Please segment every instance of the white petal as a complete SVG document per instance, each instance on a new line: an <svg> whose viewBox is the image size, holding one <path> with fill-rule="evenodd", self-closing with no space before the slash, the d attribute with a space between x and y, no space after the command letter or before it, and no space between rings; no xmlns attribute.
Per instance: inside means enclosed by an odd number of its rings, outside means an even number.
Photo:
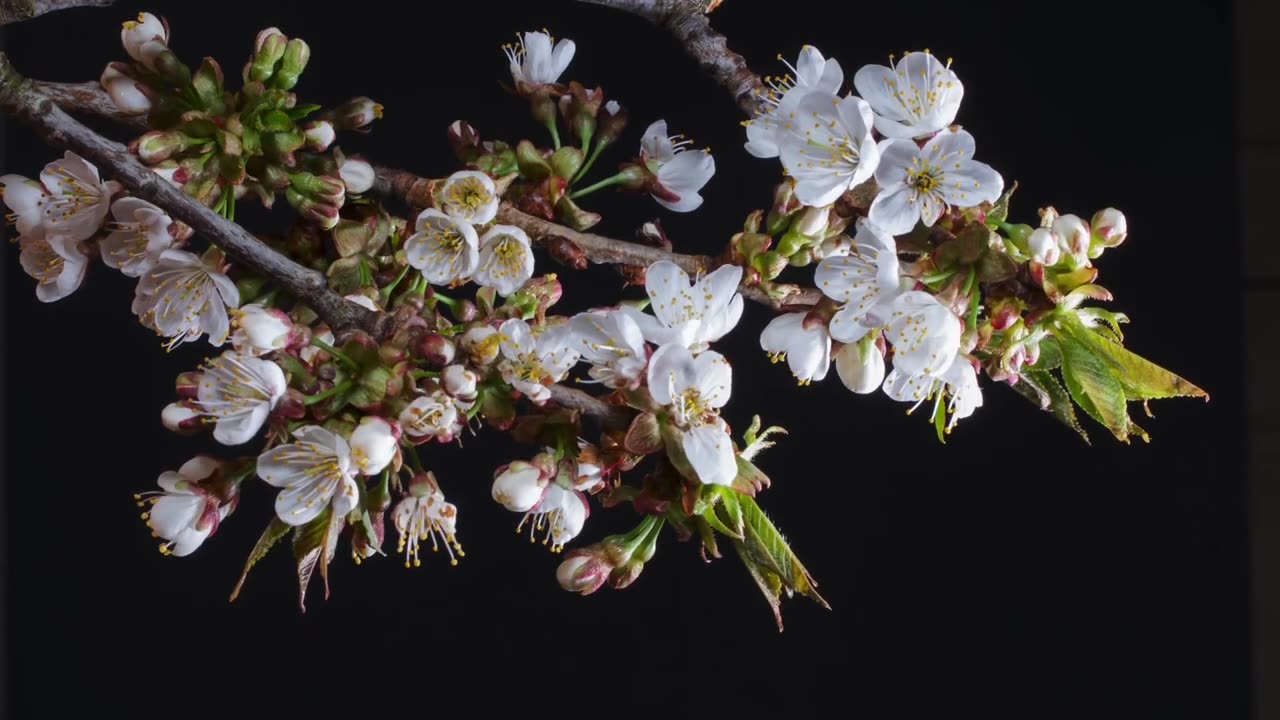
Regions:
<svg viewBox="0 0 1280 720"><path fill-rule="evenodd" d="M737 475L737 464L731 440L722 428L713 424L705 424L683 433L683 451L701 482L705 484L724 485L731 485Z"/></svg>
<svg viewBox="0 0 1280 720"><path fill-rule="evenodd" d="M563 39L556 43L555 47L552 53L550 62L553 82L566 70L571 61L574 56L576 48L574 41L567 39Z"/></svg>
<svg viewBox="0 0 1280 720"><path fill-rule="evenodd" d="M675 155L674 148L669 136L666 120L657 120L648 126L642 137L641 146L642 156L646 159L655 160L660 163L669 162Z"/></svg>
<svg viewBox="0 0 1280 720"><path fill-rule="evenodd" d="M515 318L503 322L498 331L502 337L500 348L503 356L511 360L519 360L522 356L536 352L537 344L528 325L522 320Z"/></svg>
<svg viewBox="0 0 1280 720"><path fill-rule="evenodd" d="M881 142L878 146L880 157L880 161L875 173L876 180L883 188L907 182L907 173L921 154L920 149L911 140L897 140L890 139Z"/></svg>
<svg viewBox="0 0 1280 720"><path fill-rule="evenodd" d="M984 202L994 202L1003 193L1003 180L1001 175L987 164L970 160L953 163L960 167L947 170L946 180L941 190L948 202L960 208L976 206Z"/></svg>
<svg viewBox="0 0 1280 720"><path fill-rule="evenodd" d="M905 184L883 188L871 204L868 217L870 221L892 234L899 235L910 232L915 226L920 216L920 208L918 203L912 201L914 191Z"/></svg>
<svg viewBox="0 0 1280 720"><path fill-rule="evenodd" d="M767 123L758 119L746 125L746 133L748 140L744 146L745 150L754 157L766 159L779 156L779 148L776 139L776 126L771 122Z"/></svg>
<svg viewBox="0 0 1280 720"><path fill-rule="evenodd" d="M350 475L344 475L335 493L332 501L333 511L336 515L344 516L352 511L358 503L358 488L355 480Z"/></svg>
<svg viewBox="0 0 1280 720"><path fill-rule="evenodd" d="M689 276L674 263L667 261L660 261L649 266L646 272L646 290L651 300L651 308L654 314L664 325L671 327L691 316L697 317L704 304L696 300L692 292Z"/></svg>
<svg viewBox="0 0 1280 720"><path fill-rule="evenodd" d="M181 466L178 472L185 479L192 482L202 481L213 475L220 468L220 463L215 459L206 455L196 455Z"/></svg>
<svg viewBox="0 0 1280 720"><path fill-rule="evenodd" d="M744 303L742 294L735 294L726 306L713 310L704 317L695 334L694 340L699 343L709 343L720 339L735 327L742 315Z"/></svg>
<svg viewBox="0 0 1280 720"><path fill-rule="evenodd" d="M647 377L648 386L653 399L660 405L670 405L675 397L689 388L696 387L697 373L693 355L688 349L678 344L669 344L659 348L651 357Z"/></svg>
<svg viewBox="0 0 1280 720"><path fill-rule="evenodd" d="M893 399L902 402L918 403L926 399L934 386L936 379L929 375L904 373L896 367L885 377L884 388L887 395Z"/></svg>
<svg viewBox="0 0 1280 720"><path fill-rule="evenodd" d="M197 529L193 527L182 531L173 540L174 544L171 550L172 555L176 557L184 557L189 555L199 548L210 535L212 528Z"/></svg>
<svg viewBox="0 0 1280 720"><path fill-rule="evenodd" d="M265 404L254 407L245 413L217 420L213 435L216 440L225 445L239 445L247 442L255 436L264 424L270 412L270 408Z"/></svg>
<svg viewBox="0 0 1280 720"><path fill-rule="evenodd" d="M193 527L199 519L205 504L205 499L197 495L165 495L160 497L153 503L149 512L148 526L165 540L173 540L184 530Z"/></svg>
<svg viewBox="0 0 1280 720"><path fill-rule="evenodd" d="M784 314L776 317L766 326L761 335L761 348L770 353L785 353L802 331L802 324L808 312L797 312Z"/></svg>
<svg viewBox="0 0 1280 720"><path fill-rule="evenodd" d="M885 370L884 358L878 348L862 343L845 344L835 355L835 362L838 375L846 387L857 394L869 394L879 387L884 380Z"/></svg>
<svg viewBox="0 0 1280 720"><path fill-rule="evenodd" d="M853 82L857 93L871 105L876 114L890 120L897 121L906 120L910 117L902 103L900 103L895 93L899 81L896 73L888 67L880 65L865 65L855 73ZM876 127L882 134L886 134L878 121Z"/></svg>
<svg viewBox="0 0 1280 720"><path fill-rule="evenodd" d="M674 158L660 167L657 174L658 180L664 187L681 196L690 193L696 194L711 178L715 172L715 164L712 156L707 150L688 150L677 154Z"/></svg>
<svg viewBox="0 0 1280 720"><path fill-rule="evenodd" d="M693 387L697 388L701 397L708 407L719 408L726 404L731 394L732 378L732 369L725 357L714 351L707 351L697 356L693 361Z"/></svg>

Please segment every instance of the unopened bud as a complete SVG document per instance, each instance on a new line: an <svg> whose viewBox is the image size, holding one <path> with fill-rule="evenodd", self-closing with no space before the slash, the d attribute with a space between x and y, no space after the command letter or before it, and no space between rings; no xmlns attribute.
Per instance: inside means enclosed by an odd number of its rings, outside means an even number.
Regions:
<svg viewBox="0 0 1280 720"><path fill-rule="evenodd" d="M496 470L491 490L493 499L511 512L527 512L539 503L551 478L538 464L517 460Z"/></svg>
<svg viewBox="0 0 1280 720"><path fill-rule="evenodd" d="M599 145L607 145L617 140L627 125L629 111L614 100L606 101L597 115L596 124L596 140Z"/></svg>
<svg viewBox="0 0 1280 720"><path fill-rule="evenodd" d="M782 255L787 256L791 256L809 244L810 238L799 232L793 229L786 232L779 240L777 247L777 252Z"/></svg>
<svg viewBox="0 0 1280 720"><path fill-rule="evenodd" d="M245 82L263 82L271 78L275 72L276 65L284 55L288 42L288 38L275 27L261 31L256 40L256 48L255 53L246 70L247 74Z"/></svg>
<svg viewBox="0 0 1280 720"><path fill-rule="evenodd" d="M1017 299L1011 298L1001 298L990 301L989 312L992 329L999 331L1004 331L1013 325L1020 317L1020 308Z"/></svg>
<svg viewBox="0 0 1280 720"><path fill-rule="evenodd" d="M485 366L495 361L499 353L501 339L496 329L488 326L481 326L467 330L461 338L460 343L462 349L467 355L472 364L479 366Z"/></svg>
<svg viewBox="0 0 1280 720"><path fill-rule="evenodd" d="M302 195L290 186L285 191L286 200L303 217L314 223L323 229L330 230L337 226L340 219L339 210L336 206L316 202Z"/></svg>
<svg viewBox="0 0 1280 720"><path fill-rule="evenodd" d="M345 198L345 184L340 178L316 175L306 172L300 172L290 175L291 186L300 193L314 200L337 207L341 207Z"/></svg>
<svg viewBox="0 0 1280 720"><path fill-rule="evenodd" d="M420 336L415 343L414 348L415 355L420 358L428 365L434 367L444 367L453 361L456 353L456 349L453 341L439 334L432 333Z"/></svg>
<svg viewBox="0 0 1280 720"><path fill-rule="evenodd" d="M332 120L337 130L351 130L361 132L369 132L369 127L375 119L380 119L383 114L383 106L366 97L357 97L348 101L334 110Z"/></svg>
<svg viewBox="0 0 1280 720"><path fill-rule="evenodd" d="M176 402L168 405L163 409L161 417L163 426L170 431L183 435L191 435L201 431L204 425L201 414L186 402Z"/></svg>
<svg viewBox="0 0 1280 720"><path fill-rule="evenodd" d="M478 318L479 310L475 302L465 298L457 301L455 305L451 310L451 314L456 321L461 323L470 322Z"/></svg>
<svg viewBox="0 0 1280 720"><path fill-rule="evenodd" d="M792 222L792 229L799 234L808 238L817 238L825 234L829 223L830 207L806 207Z"/></svg>
<svg viewBox="0 0 1280 720"><path fill-rule="evenodd" d="M790 222L792 215L802 207L801 203L794 196L794 187L790 181L785 181L776 187L772 205L766 221L766 228L769 235L780 235L786 230Z"/></svg>
<svg viewBox="0 0 1280 720"><path fill-rule="evenodd" d="M603 587L613 569L599 553L586 549L579 549L569 553L557 569L556 574L557 581L564 590L588 596Z"/></svg>
<svg viewBox="0 0 1280 720"><path fill-rule="evenodd" d="M1059 247L1065 253L1077 258L1084 258L1087 254L1091 239L1091 234L1088 224L1074 214L1067 214L1057 217L1052 223L1051 228L1058 236Z"/></svg>
<svg viewBox="0 0 1280 720"><path fill-rule="evenodd" d="M1123 243L1127 236L1127 219L1122 212L1114 208L1107 208L1097 212L1092 218L1093 238L1093 245L1108 248L1115 247Z"/></svg>
<svg viewBox="0 0 1280 720"><path fill-rule="evenodd" d="M107 65L100 79L100 83L118 109L127 114L142 114L148 112L152 106L151 101L143 90L142 85L127 73L128 67L122 63L115 62Z"/></svg>
<svg viewBox="0 0 1280 720"><path fill-rule="evenodd" d="M157 43L162 46L166 45L169 37L169 30L166 22L153 14L144 12L139 14L136 20L124 22L121 33L121 42L127 54L134 60L145 65L149 59L143 47L150 43Z"/></svg>
<svg viewBox="0 0 1280 720"><path fill-rule="evenodd" d="M1028 252L1034 261L1046 266L1051 266L1057 263L1061 255L1061 248L1056 234L1048 228L1035 228L1026 239Z"/></svg>
<svg viewBox="0 0 1280 720"><path fill-rule="evenodd" d="M303 134L306 141L306 148L318 152L325 152L334 141L336 137L336 132L331 122L324 120L317 120L306 123L303 127Z"/></svg>
<svg viewBox="0 0 1280 720"><path fill-rule="evenodd" d="M634 558L623 566L615 568L609 575L608 582L611 588L616 589L623 589L634 583L642 573L645 563L638 559Z"/></svg>
<svg viewBox="0 0 1280 720"><path fill-rule="evenodd" d="M141 161L147 164L159 163L186 149L191 146L191 139L181 132L174 130L156 130L145 133L131 144L131 148L138 156Z"/></svg>
<svg viewBox="0 0 1280 720"><path fill-rule="evenodd" d="M763 280L769 281L775 279L787 266L788 262L787 258L775 251L766 251L756 256L752 261L753 266L759 271Z"/></svg>
<svg viewBox="0 0 1280 720"><path fill-rule="evenodd" d="M358 157L345 157L339 165L338 174L345 186L347 191L354 194L362 194L369 191L373 186L376 179L376 174L374 168L368 161Z"/></svg>
<svg viewBox="0 0 1280 720"><path fill-rule="evenodd" d="M457 399L469 402L474 400L476 396L478 379L476 374L462 365L449 365L442 371L441 381L446 393Z"/></svg>
<svg viewBox="0 0 1280 720"><path fill-rule="evenodd" d="M281 59L280 66L271 79L271 83L274 87L285 90L292 89L296 84L301 74L309 61L310 49L306 42L297 37L288 41Z"/></svg>

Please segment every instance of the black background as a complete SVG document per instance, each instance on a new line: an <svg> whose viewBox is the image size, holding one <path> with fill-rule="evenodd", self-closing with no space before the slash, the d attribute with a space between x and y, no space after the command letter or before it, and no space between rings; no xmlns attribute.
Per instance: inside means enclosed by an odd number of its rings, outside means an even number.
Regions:
<svg viewBox="0 0 1280 720"><path fill-rule="evenodd" d="M493 466L534 451L489 434L426 455L459 511L467 558L455 569L436 556L409 572L391 558L353 567L341 550L327 603L315 587L305 615L298 612L288 552L280 548L260 565L237 604L226 601L244 558L271 513L271 489L251 483L240 509L194 557L160 557L130 498L209 443L170 437L158 423L175 375L210 353L204 343L167 354L129 312L132 282L97 265L78 293L54 305L40 305L12 247L4 256L11 717L53 717L90 709L114 718L195 717L293 710L324 718L350 710L385 716L521 708L567 716L664 708L670 715L786 709L880 718L975 717L1245 718L1248 707L1248 570L1241 328L1232 142L1234 93L1229 4L1080 2L1048 11L1036 3L753 3L729 0L712 19L760 73L776 73L807 42L840 59L846 71L922 46L954 59L967 93L958 120L976 136L979 157L1021 184L1013 209L1026 222L1045 204L1084 216L1112 204L1130 218L1129 243L1103 257L1101 281L1130 316L1127 345L1208 389L1213 399L1156 402L1151 445L1122 446L1094 425L1092 448L1008 390L986 384L986 405L940 446L925 418L880 395L852 396L834 378L802 390L757 347L768 312L754 305L720 348L733 360L737 383L726 417L740 427L756 412L792 433L759 461L776 482L761 500L816 576L833 611L792 600L781 636L749 579L731 556L705 567L694 548L669 538L633 588L576 598L555 584L556 558L512 534L516 518L487 497ZM327 105L364 93L387 105L373 135L339 139L343 149L432 176L453 170L443 133L453 119L467 118L487 137L544 139L521 103L498 88L508 71L498 46L520 31L545 27L578 43L567 78L600 85L631 109L633 127L601 164L628 159L647 123L660 117L714 152L718 169L701 212L676 217L646 199L605 195L592 206L609 211L602 232L626 237L640 220L659 216L681 250L716 251L752 209L766 206L779 167L746 155L737 107L664 32L628 15L572 3L363 3L338 9L307 3L175 2L67 12L5 29L5 49L21 72L48 80L95 80L107 60L120 59L118 24L144 8L170 18L173 48L193 67L204 54L219 58L233 87L257 29L275 24L312 45L299 97ZM57 153L11 122L5 129L4 171L33 175ZM565 313L616 297L617 275L601 267L565 280ZM629 526L628 511L596 511L578 544Z"/></svg>

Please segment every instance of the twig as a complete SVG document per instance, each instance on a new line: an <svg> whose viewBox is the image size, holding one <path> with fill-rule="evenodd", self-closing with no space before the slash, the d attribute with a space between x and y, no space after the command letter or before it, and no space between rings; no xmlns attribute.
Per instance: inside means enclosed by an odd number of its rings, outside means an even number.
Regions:
<svg viewBox="0 0 1280 720"><path fill-rule="evenodd" d="M146 114L131 114L121 111L115 104L99 83L92 82L78 83L63 83L40 81L32 81L36 88L65 110L109 119L142 131L147 130Z"/></svg>
<svg viewBox="0 0 1280 720"><path fill-rule="evenodd" d="M318 314L337 332L359 327L379 337L388 331L393 318L383 313L375 313L344 299L329 289L323 275L300 265L273 250L238 225L221 217L140 163L122 145L97 134L70 116L14 69L4 53L0 53L0 109L30 125L39 135L52 144L68 148L94 163L107 175L121 183L135 195L162 208L222 249L235 259L275 280Z"/></svg>
<svg viewBox="0 0 1280 720"><path fill-rule="evenodd" d="M0 0L0 26L7 25L31 19L50 12L79 7L104 7L112 5L115 0Z"/></svg>
<svg viewBox="0 0 1280 720"><path fill-rule="evenodd" d="M585 3L606 6L639 16L668 31L683 44L688 54L696 60L704 71L725 88L748 117L753 117L765 109L762 99L764 87L758 75L751 71L743 57L728 48L726 38L712 27L707 15L718 3L705 0L578 0Z"/></svg>
<svg viewBox="0 0 1280 720"><path fill-rule="evenodd" d="M606 428L617 430L627 428L634 413L629 408L609 404L600 399L582 391L562 385L552 385L550 388L552 401L565 408L578 411L586 415L597 417Z"/></svg>

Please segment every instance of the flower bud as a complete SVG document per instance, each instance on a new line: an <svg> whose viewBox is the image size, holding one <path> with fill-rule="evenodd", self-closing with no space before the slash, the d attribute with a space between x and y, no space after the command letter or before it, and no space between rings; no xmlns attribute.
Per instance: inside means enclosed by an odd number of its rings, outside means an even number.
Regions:
<svg viewBox="0 0 1280 720"><path fill-rule="evenodd" d="M381 118L383 114L383 106L366 97L357 97L348 101L334 110L332 121L337 130L350 130L367 133L373 120Z"/></svg>
<svg viewBox="0 0 1280 720"><path fill-rule="evenodd" d="M476 398L478 378L475 373L463 366L455 364L445 367L441 375L441 381L446 393L454 398L468 402L472 401Z"/></svg>
<svg viewBox="0 0 1280 720"><path fill-rule="evenodd" d="M461 348L467 355L472 364L479 366L485 366L495 361L499 353L500 347L500 339L497 329L487 326L482 326L467 330L461 338Z"/></svg>
<svg viewBox="0 0 1280 720"><path fill-rule="evenodd" d="M352 461L359 472L365 475L374 475L382 471L394 458L398 451L399 427L380 417L374 416L364 416L357 427L351 434L349 441Z"/></svg>
<svg viewBox="0 0 1280 720"><path fill-rule="evenodd" d="M605 583L613 569L599 553L584 549L579 549L570 552L557 569L556 574L557 581L564 590L584 595L589 595L600 589Z"/></svg>
<svg viewBox="0 0 1280 720"><path fill-rule="evenodd" d="M276 65L284 55L288 42L287 37L276 28L272 27L261 31L257 36L255 53L246 69L245 82L263 82L271 78L275 72Z"/></svg>
<svg viewBox="0 0 1280 720"><path fill-rule="evenodd" d="M367 160L357 157L346 157L339 165L338 173L339 177L346 187L347 192L354 194L363 194L372 188L376 178L376 174L373 167Z"/></svg>
<svg viewBox="0 0 1280 720"><path fill-rule="evenodd" d="M452 308L451 313L454 319L458 322L464 323L474 321L478 315L479 311L475 302L465 298L457 301L456 305Z"/></svg>
<svg viewBox="0 0 1280 720"><path fill-rule="evenodd" d="M141 161L147 164L154 164L166 160L191 146L191 139L181 132L174 130L154 130L146 133L131 143L131 150L136 153Z"/></svg>
<svg viewBox="0 0 1280 720"><path fill-rule="evenodd" d="M290 187L286 189L285 196L290 205L303 217L309 220L325 230L330 230L337 226L340 219L338 207L313 201Z"/></svg>
<svg viewBox="0 0 1280 720"><path fill-rule="evenodd" d="M627 125L628 117L628 111L614 100L608 100L602 107L596 118L596 140L598 145L607 145L617 140Z"/></svg>
<svg viewBox="0 0 1280 720"><path fill-rule="evenodd" d="M830 207L806 207L792 222L792 230L808 238L818 238L826 232L829 223Z"/></svg>
<svg viewBox="0 0 1280 720"><path fill-rule="evenodd" d="M480 137L477 131L468 123L462 120L456 120L449 126L447 134L448 143L455 156L460 162L468 163L479 153Z"/></svg>
<svg viewBox="0 0 1280 720"><path fill-rule="evenodd" d="M793 229L783 234L778 243L777 248L777 252L781 255L790 257L809 244L809 238Z"/></svg>
<svg viewBox="0 0 1280 720"><path fill-rule="evenodd" d="M300 193L316 201L341 208L345 199L345 184L341 179L336 177L315 175L308 172L298 172L290 175L291 186Z"/></svg>
<svg viewBox="0 0 1280 720"><path fill-rule="evenodd" d="M785 181L776 187L772 205L766 221L766 229L770 235L779 235L786 230L794 213L800 210L802 205L794 196L794 185L789 181Z"/></svg>
<svg viewBox="0 0 1280 720"><path fill-rule="evenodd" d="M100 79L100 83L118 109L127 114L142 114L151 110L152 104L141 84L127 73L128 67L122 63L115 62L107 65Z"/></svg>
<svg viewBox="0 0 1280 720"><path fill-rule="evenodd" d="M416 356L420 358L428 365L432 367L443 367L450 364L454 360L456 349L453 341L439 334L432 333L419 336L414 344L413 349Z"/></svg>
<svg viewBox="0 0 1280 720"><path fill-rule="evenodd" d="M121 35L122 44L126 52L133 60L146 65L153 50L148 47L145 52L143 47L156 42L161 46L167 45L169 34L167 23L150 13L139 13L136 21L128 21L123 24Z"/></svg>
<svg viewBox="0 0 1280 720"><path fill-rule="evenodd" d="M1091 233L1088 225L1080 218L1073 214L1058 216L1052 223L1051 228L1058 236L1058 243L1061 250L1065 253L1081 259L1086 257L1091 242Z"/></svg>
<svg viewBox="0 0 1280 720"><path fill-rule="evenodd" d="M773 280L786 268L788 263L787 258L775 251L766 251L756 256L752 261L753 266L760 272L762 279L767 280Z"/></svg>
<svg viewBox="0 0 1280 720"><path fill-rule="evenodd" d="M303 127L303 134L306 141L306 148L320 153L326 151L336 138L336 132L331 122L324 120L317 120L306 123Z"/></svg>
<svg viewBox="0 0 1280 720"><path fill-rule="evenodd" d="M297 37L288 41L281 59L280 66L271 79L271 83L274 87L285 90L290 90L296 85L299 77L305 68L309 60L310 50L306 42Z"/></svg>
<svg viewBox="0 0 1280 720"><path fill-rule="evenodd" d="M885 374L885 366L883 354L873 341L868 337L858 342L844 345L835 353L835 364L838 375L847 388L858 394L868 394L875 391L883 382Z"/></svg>
<svg viewBox="0 0 1280 720"><path fill-rule="evenodd" d="M1060 258L1061 250L1057 236L1053 231L1046 228L1037 228L1030 233L1026 240L1029 254L1034 261L1046 266L1051 266L1057 263Z"/></svg>
<svg viewBox="0 0 1280 720"><path fill-rule="evenodd" d="M506 466L501 467L496 471L491 491L493 499L509 511L518 512L528 512L541 501L544 491L550 480L549 476L540 468L526 461L517 460Z"/></svg>
<svg viewBox="0 0 1280 720"><path fill-rule="evenodd" d="M557 176L568 180L573 178L584 163L584 155L580 149L570 146L564 146L554 152L551 157L550 162L553 173Z"/></svg>
<svg viewBox="0 0 1280 720"><path fill-rule="evenodd" d="M248 304L230 311L233 316L231 340L236 351L255 356L261 355L288 347L296 337L294 325L288 315L279 309L266 307L260 304Z"/></svg>
<svg viewBox="0 0 1280 720"><path fill-rule="evenodd" d="M992 328L997 331L1004 331L1013 325L1020 317L1020 309L1018 301L1013 297L993 299L989 304L989 314Z"/></svg>
<svg viewBox="0 0 1280 720"><path fill-rule="evenodd" d="M183 435L195 434L203 429L204 423L201 414L186 402L176 402L168 405L163 409L161 417L163 426L170 431Z"/></svg>
<svg viewBox="0 0 1280 720"><path fill-rule="evenodd" d="M1125 215L1120 211L1114 208L1107 208L1097 212L1092 218L1093 238L1093 245L1108 248L1113 248L1123 243L1127 236L1127 221Z"/></svg>
<svg viewBox="0 0 1280 720"><path fill-rule="evenodd" d="M624 589L634 583L642 573L645 563L644 561L634 558L624 565L613 569L608 578L608 582L611 588L616 589Z"/></svg>

